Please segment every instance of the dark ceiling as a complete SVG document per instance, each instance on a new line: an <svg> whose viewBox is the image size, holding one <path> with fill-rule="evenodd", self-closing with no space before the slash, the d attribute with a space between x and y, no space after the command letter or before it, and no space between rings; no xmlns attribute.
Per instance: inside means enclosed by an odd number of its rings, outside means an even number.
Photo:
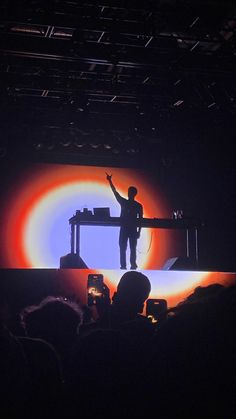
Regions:
<svg viewBox="0 0 236 419"><path fill-rule="evenodd" d="M54 156L66 155L70 156L85 155L95 159L130 159L160 156L167 166L173 156L186 150L202 153L209 153L209 148L215 149L215 154L222 157L222 150L232 150L231 145L235 138L236 94L236 0L185 0L133 1L127 0L77 1L44 0L12 1L2 0L0 7L0 119L2 136L0 147L1 156L15 150Z"/></svg>

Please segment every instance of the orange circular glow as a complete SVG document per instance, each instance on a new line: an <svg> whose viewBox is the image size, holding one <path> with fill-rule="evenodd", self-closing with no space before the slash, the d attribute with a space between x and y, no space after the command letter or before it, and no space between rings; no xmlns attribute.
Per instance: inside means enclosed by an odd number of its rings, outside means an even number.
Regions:
<svg viewBox="0 0 236 419"><path fill-rule="evenodd" d="M161 192L157 187L148 177L146 173L131 169L109 168L82 166L39 164L30 167L20 174L16 182L11 187L6 195L5 206L3 210L1 234L3 239L1 245L1 266L7 268L30 268L34 267L29 256L24 246L24 240L25 230L33 211L45 196L63 186L70 185L76 182L91 182L104 185L109 189L109 187L106 177L105 172L112 173L115 186L122 196L126 197L128 188L131 184L139 190L136 198L138 202L142 203L144 210L144 217L151 218L168 218L170 211L167 204L164 200ZM165 230L154 229L150 229L151 238L150 249L141 249L141 251L146 252L145 263L142 269L156 269L160 267L169 256L172 243L171 238L167 235ZM37 237L35 237L35 245L37 245Z"/></svg>

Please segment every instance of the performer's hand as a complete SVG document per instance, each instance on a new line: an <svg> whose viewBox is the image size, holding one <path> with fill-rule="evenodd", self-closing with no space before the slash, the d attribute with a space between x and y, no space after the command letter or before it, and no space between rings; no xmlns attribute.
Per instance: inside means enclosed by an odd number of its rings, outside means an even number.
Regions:
<svg viewBox="0 0 236 419"><path fill-rule="evenodd" d="M105 174L106 172L106 177L109 182L112 178L112 173L110 176L106 171Z"/></svg>

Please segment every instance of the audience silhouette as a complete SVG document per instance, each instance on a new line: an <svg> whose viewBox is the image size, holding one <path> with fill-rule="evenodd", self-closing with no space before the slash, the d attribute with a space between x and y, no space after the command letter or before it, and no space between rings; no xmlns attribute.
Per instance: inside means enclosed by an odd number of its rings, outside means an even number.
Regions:
<svg viewBox="0 0 236 419"><path fill-rule="evenodd" d="M126 334L128 339L137 343L138 339L145 339L151 336L154 330L153 326L145 316L141 314L144 309L144 305L151 291L151 285L149 279L143 273L135 271L129 271L124 273L118 284L117 289L112 298L112 303L106 307L102 314L96 322L81 328L81 334L96 328L109 328L118 330L122 330L122 334Z"/></svg>
<svg viewBox="0 0 236 419"><path fill-rule="evenodd" d="M144 305L150 294L151 288L149 278L138 271L128 271L121 277L111 303L106 305L96 321L89 315L89 307L80 308L79 304L62 297L50 296L37 305L26 307L21 313L22 323L26 332L26 336L13 336L2 316L0 320L0 338L1 398L0 413L3 418L71 418L142 418L154 413L159 419L215 418L230 419L235 417L234 391L235 385L235 328L236 286L223 286L219 284L213 284L206 287L199 287L176 307L169 309L166 321L159 324L152 324L144 314ZM83 309L87 315L83 320Z"/></svg>
<svg viewBox="0 0 236 419"><path fill-rule="evenodd" d="M199 287L181 304L174 310L174 314L168 320L157 332L152 345L152 354L145 379L152 383L151 390L149 394L149 403L158 392L158 409L160 417L167 418L223 418L235 418L234 390L235 384L235 329L236 286L225 288L218 284L207 287Z"/></svg>
<svg viewBox="0 0 236 419"><path fill-rule="evenodd" d="M81 309L78 304L62 297L57 297L49 296L42 300L40 304L27 307L22 311L21 315L22 323L25 329L27 337L42 339L51 344L57 353L62 367L64 379L68 373L68 365L75 344L78 337L78 328L82 322L83 314Z"/></svg>

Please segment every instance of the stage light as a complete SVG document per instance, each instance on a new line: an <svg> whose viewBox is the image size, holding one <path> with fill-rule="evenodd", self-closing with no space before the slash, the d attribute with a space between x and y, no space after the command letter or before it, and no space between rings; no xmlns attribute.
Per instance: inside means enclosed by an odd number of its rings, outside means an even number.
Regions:
<svg viewBox="0 0 236 419"><path fill-rule="evenodd" d="M1 257L6 267L45 267L49 268L58 267L61 255L66 255L70 249L71 230L68 221L76 210L81 210L87 206L89 209L106 206L110 207L112 216L118 216L120 211L119 205L108 187L105 175L106 170L112 173L122 196L127 196L127 185L135 183L139 191L140 202L145 203L145 216L149 218L157 213L161 218L167 211L158 194L150 185L149 181L144 178L143 174L134 169L128 169L81 166L75 165L60 165L36 164L26 169L26 174L19 179L18 185L13 188L9 194L6 207L4 211L4 220L1 226L7 226L5 230L1 230L2 244L5 253L2 253ZM119 256L117 252L119 229L115 227L104 228L103 226L82 226L80 231L81 257L89 267L105 267L112 270L119 265ZM137 249L139 262L139 266L144 268L162 266L170 253L172 242L162 231L158 232L158 238L151 229L143 229ZM158 244L161 239L162 245L160 249ZM101 236L104 243L104 248L101 244ZM118 147L114 146L110 152ZM46 151L44 146L42 152ZM150 253L150 242L152 244Z"/></svg>
<svg viewBox="0 0 236 419"><path fill-rule="evenodd" d="M55 144L54 141L49 141L51 140L47 141L44 143L48 151L50 151L54 149L55 148Z"/></svg>
<svg viewBox="0 0 236 419"><path fill-rule="evenodd" d="M139 152L139 149L135 148L130 148L125 151L129 154L135 154Z"/></svg>
<svg viewBox="0 0 236 419"><path fill-rule="evenodd" d="M60 143L63 147L69 147L71 144L72 143L71 140L65 139L63 140L61 140Z"/></svg>
<svg viewBox="0 0 236 419"><path fill-rule="evenodd" d="M44 145L42 142L37 142L39 143L34 143L33 146L36 151L39 151L43 149Z"/></svg>
<svg viewBox="0 0 236 419"><path fill-rule="evenodd" d="M184 103L184 100L180 99L181 100L177 100L173 105L173 106L178 107Z"/></svg>
<svg viewBox="0 0 236 419"><path fill-rule="evenodd" d="M83 148L85 145L85 143L81 142L82 141L78 139L76 140L75 140L73 144L74 144L75 147L79 148Z"/></svg>
<svg viewBox="0 0 236 419"><path fill-rule="evenodd" d="M217 103L213 102L207 106L208 108L209 109L215 106L216 104Z"/></svg>

